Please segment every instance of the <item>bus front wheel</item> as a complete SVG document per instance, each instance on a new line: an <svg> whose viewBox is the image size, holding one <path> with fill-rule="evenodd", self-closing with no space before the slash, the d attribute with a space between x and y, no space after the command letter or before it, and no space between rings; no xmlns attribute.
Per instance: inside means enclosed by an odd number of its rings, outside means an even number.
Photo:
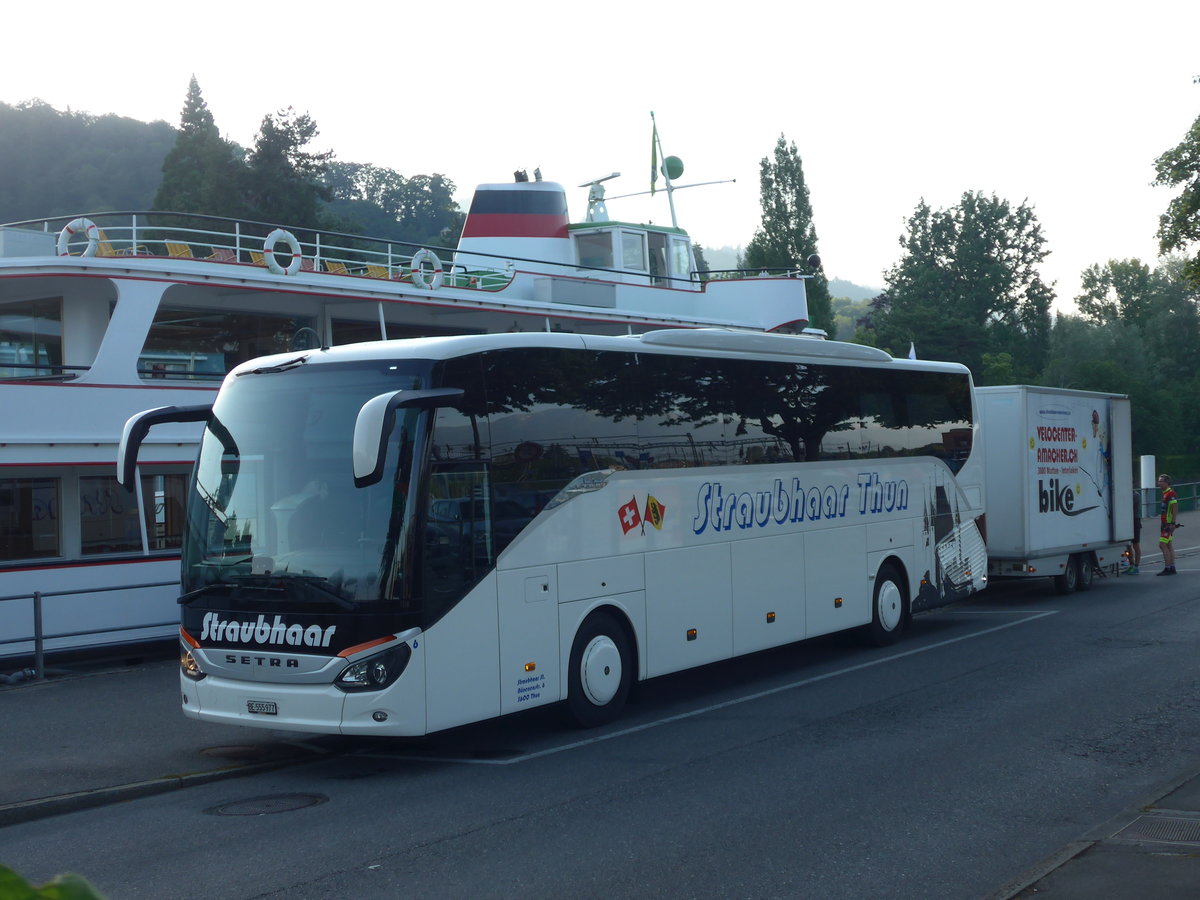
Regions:
<svg viewBox="0 0 1200 900"><path fill-rule="evenodd" d="M872 606L872 622L867 628L867 636L870 643L876 646L886 646L895 642L903 631L908 621L908 613L904 582L898 570L892 565L885 565L880 570L875 581Z"/></svg>
<svg viewBox="0 0 1200 900"><path fill-rule="evenodd" d="M620 715L630 692L634 675L632 646L625 630L612 613L600 610L587 617L576 635L571 651L568 688L568 705L571 716L578 725L585 728L598 726L614 720Z"/></svg>

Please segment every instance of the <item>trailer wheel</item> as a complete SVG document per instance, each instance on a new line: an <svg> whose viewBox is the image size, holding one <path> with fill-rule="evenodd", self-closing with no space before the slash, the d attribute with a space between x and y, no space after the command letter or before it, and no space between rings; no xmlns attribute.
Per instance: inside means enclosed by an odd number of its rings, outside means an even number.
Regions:
<svg viewBox="0 0 1200 900"><path fill-rule="evenodd" d="M1054 586L1057 593L1061 595L1071 594L1078 588L1079 573L1077 557L1073 555L1069 557L1063 573L1053 577Z"/></svg>
<svg viewBox="0 0 1200 900"><path fill-rule="evenodd" d="M1078 568L1076 590L1083 591L1090 589L1093 583L1094 569L1094 560L1091 552L1077 555L1076 560Z"/></svg>
<svg viewBox="0 0 1200 900"><path fill-rule="evenodd" d="M634 655L628 634L612 613L599 609L586 618L575 637L570 657L568 680L568 705L571 716L580 727L590 728L615 720L621 713L630 692L634 676Z"/></svg>
<svg viewBox="0 0 1200 900"><path fill-rule="evenodd" d="M882 567L876 577L872 605L872 623L867 627L866 636L871 644L882 647L894 643L905 629L909 617L908 604L903 579L895 567L891 563Z"/></svg>

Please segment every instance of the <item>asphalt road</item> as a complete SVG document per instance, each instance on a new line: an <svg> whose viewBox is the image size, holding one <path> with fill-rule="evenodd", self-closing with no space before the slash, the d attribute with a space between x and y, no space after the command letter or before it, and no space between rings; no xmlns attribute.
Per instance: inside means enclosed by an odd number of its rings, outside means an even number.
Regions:
<svg viewBox="0 0 1200 900"><path fill-rule="evenodd" d="M214 897L671 897L984 898L1200 760L1200 559L1179 577L1102 580L1089 592L1057 597L1042 584L993 588L975 600L920 617L904 642L884 650L862 648L842 638L816 640L648 683L623 720L597 732L567 730L557 710L541 710L416 741L313 740L319 757L311 763L0 829L0 860L36 883L64 870L82 873L111 898Z"/></svg>

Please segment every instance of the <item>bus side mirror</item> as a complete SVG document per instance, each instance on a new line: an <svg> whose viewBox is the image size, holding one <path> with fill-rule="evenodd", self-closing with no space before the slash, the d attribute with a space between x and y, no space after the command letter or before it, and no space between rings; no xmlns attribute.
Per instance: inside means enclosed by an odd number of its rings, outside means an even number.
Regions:
<svg viewBox="0 0 1200 900"><path fill-rule="evenodd" d="M462 389L452 388L389 392L378 395L365 403L360 409L355 424L352 447L353 478L356 487L366 487L381 480L386 457L388 440L395 426L396 410L403 408L431 409L456 405L465 393Z"/></svg>
<svg viewBox="0 0 1200 900"><path fill-rule="evenodd" d="M117 480L127 490L133 490L135 483L135 473L139 449L150 429L155 425L168 423L207 422L211 416L212 404L192 406L172 406L150 409L134 415L127 420L124 426L118 450L117 461Z"/></svg>

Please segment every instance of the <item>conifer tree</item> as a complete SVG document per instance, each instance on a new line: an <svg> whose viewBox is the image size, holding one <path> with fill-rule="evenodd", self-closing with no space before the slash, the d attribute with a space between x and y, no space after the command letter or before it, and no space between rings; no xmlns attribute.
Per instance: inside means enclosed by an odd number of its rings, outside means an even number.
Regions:
<svg viewBox="0 0 1200 900"><path fill-rule="evenodd" d="M774 150L774 161L764 157L760 164L761 223L747 247L738 267L767 269L780 268L799 269L808 273L807 259L817 252L817 239L808 189L804 177L801 160L794 142L789 144L781 133ZM806 282L810 325L829 331L832 337L835 329L827 278L817 269Z"/></svg>
<svg viewBox="0 0 1200 900"><path fill-rule="evenodd" d="M285 226L315 228L322 227L322 201L330 199L331 193L324 179L327 166L333 156L332 151L313 153L304 149L319 132L315 121L307 114L297 114L291 106L275 114L264 117L253 149L250 154L244 180L244 196L250 208L250 215L259 220Z"/></svg>
<svg viewBox="0 0 1200 900"><path fill-rule="evenodd" d="M239 199L239 175L243 165L235 146L221 138L214 119L202 95L196 77L191 77L176 143L163 162L163 176L154 200L154 209L159 210L236 217L244 212Z"/></svg>

